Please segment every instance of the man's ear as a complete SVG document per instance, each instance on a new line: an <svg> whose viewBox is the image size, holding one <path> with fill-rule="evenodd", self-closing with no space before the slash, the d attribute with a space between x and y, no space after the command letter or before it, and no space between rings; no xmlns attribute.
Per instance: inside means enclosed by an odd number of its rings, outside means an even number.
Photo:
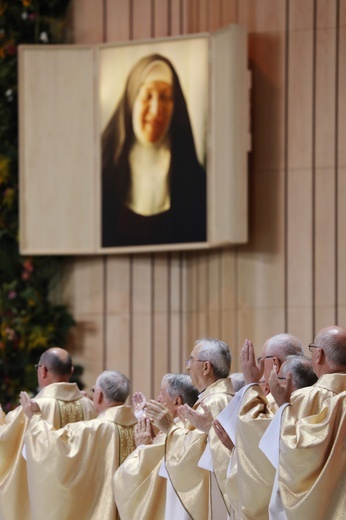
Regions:
<svg viewBox="0 0 346 520"><path fill-rule="evenodd" d="M321 364L323 361L325 354L322 348L318 348L317 350L316 348L316 362L319 364Z"/></svg>
<svg viewBox="0 0 346 520"><path fill-rule="evenodd" d="M97 402L98 404L102 404L104 400L104 394L102 390L100 389L99 389L97 398Z"/></svg>
<svg viewBox="0 0 346 520"><path fill-rule="evenodd" d="M282 365L281 361L275 356L273 358L273 363L277 368L277 373L279 373L281 365Z"/></svg>
<svg viewBox="0 0 346 520"><path fill-rule="evenodd" d="M179 406L183 405L184 404L183 402L183 398L182 400L181 396L177 396L175 399L175 401L174 405L178 407Z"/></svg>
<svg viewBox="0 0 346 520"><path fill-rule="evenodd" d="M42 379L46 379L48 376L48 370L45 365L42 365L42 374L41 372L42 376L41 375Z"/></svg>
<svg viewBox="0 0 346 520"><path fill-rule="evenodd" d="M71 378L74 373L74 368L72 365L71 370L71 372L70 377L71 375Z"/></svg>
<svg viewBox="0 0 346 520"><path fill-rule="evenodd" d="M184 404L182 398L180 396L176 396L174 400L173 406L173 410L174 409L176 413L179 407L180 406Z"/></svg>
<svg viewBox="0 0 346 520"><path fill-rule="evenodd" d="M209 375L212 369L212 365L210 361L204 361L203 364L203 369L204 375Z"/></svg>

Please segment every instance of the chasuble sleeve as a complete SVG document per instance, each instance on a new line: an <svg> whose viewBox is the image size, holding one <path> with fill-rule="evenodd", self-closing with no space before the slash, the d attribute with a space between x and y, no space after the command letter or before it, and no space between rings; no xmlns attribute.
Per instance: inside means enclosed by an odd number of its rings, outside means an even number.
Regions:
<svg viewBox="0 0 346 520"><path fill-rule="evenodd" d="M165 459L166 469L173 487L184 507L191 517L201 520L207 520L209 516L210 504L209 498L210 490L210 472L197 465L207 445L208 438L207 434L189 425L188 427L172 429L167 436L165 451ZM195 406L196 412L205 413L199 405L202 400L209 408L214 418L220 413L234 395L234 391L230 379L219 379L207 388L200 396L200 400ZM217 448L212 455L216 464L214 470L223 499L225 491L227 466L229 457L226 453L227 463L218 461L221 453L221 457L224 450ZM215 439L211 441L213 448Z"/></svg>
<svg viewBox="0 0 346 520"><path fill-rule="evenodd" d="M242 516L245 519L268 520L268 510L275 474L275 470L267 458L258 447L260 441L274 415L269 406L268 400L258 385L253 385L246 390L243 397L236 425L236 442L237 476L239 488L236 492L236 496L238 497Z"/></svg>
<svg viewBox="0 0 346 520"><path fill-rule="evenodd" d="M117 425L110 421L98 419L68 425L56 431L37 414L31 419L25 438L29 490L31 506L34 520L70 520L74 518L100 520L113 520L117 517L112 487L112 477L119 464L120 442Z"/></svg>
<svg viewBox="0 0 346 520"><path fill-rule="evenodd" d="M115 500L121 519L124 520L164 520L165 511L166 489L166 480L158 475L159 471L164 455L164 447L165 437L164 435L160 443L139 447L131 454L127 458L119 467L116 471L113 478L113 488Z"/></svg>
<svg viewBox="0 0 346 520"><path fill-rule="evenodd" d="M197 518L201 520L207 520L209 507L209 480L210 476L209 471L198 467L198 462L202 455L205 449L207 441L207 435L199 430L188 430L185 428L177 428L170 431L167 436L165 450L165 464L172 486L191 518Z"/></svg>
<svg viewBox="0 0 346 520"><path fill-rule="evenodd" d="M307 520L324 520L328 518L335 520L341 520L345 516L346 505L346 391L332 397L327 398L315 404L315 409L310 409L310 414L300 418L299 411L293 406L287 407L282 415L279 466L279 484L280 492L288 520L302 519Z"/></svg>

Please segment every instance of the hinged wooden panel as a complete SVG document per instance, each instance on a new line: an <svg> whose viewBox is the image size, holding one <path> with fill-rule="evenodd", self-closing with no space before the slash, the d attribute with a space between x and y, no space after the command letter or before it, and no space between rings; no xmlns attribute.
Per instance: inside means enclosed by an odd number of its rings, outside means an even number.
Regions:
<svg viewBox="0 0 346 520"><path fill-rule="evenodd" d="M95 248L95 140L94 93L94 51L92 47L63 46L22 46L20 50L20 192L20 242L21 252L25 254L45 254L50 253L61 254L92 253Z"/></svg>
<svg viewBox="0 0 346 520"><path fill-rule="evenodd" d="M249 111L249 75L246 64L247 58L246 28L234 25L229 28L218 32L211 36L211 126L208 170L210 173L208 177L208 239L211 244L220 243L246 243L248 235L247 198L247 152L249 148L249 121L247 115Z"/></svg>

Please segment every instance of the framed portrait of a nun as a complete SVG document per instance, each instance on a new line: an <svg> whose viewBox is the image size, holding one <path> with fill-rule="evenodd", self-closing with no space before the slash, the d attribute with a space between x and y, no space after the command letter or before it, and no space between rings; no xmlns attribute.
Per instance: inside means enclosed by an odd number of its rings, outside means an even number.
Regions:
<svg viewBox="0 0 346 520"><path fill-rule="evenodd" d="M231 25L213 33L109 44L90 45L22 46L19 51L20 157L20 249L22 254L119 254L213 248L244 243L248 240L247 160L250 143L249 116L249 73L247 67L247 30L239 25Z"/></svg>
<svg viewBox="0 0 346 520"><path fill-rule="evenodd" d="M99 79L101 131L101 244L103 248L195 243L202 243L207 241L207 203L206 192L207 157L206 142L208 119L208 42L206 38L191 38L183 40L113 46L101 49L99 56Z"/></svg>

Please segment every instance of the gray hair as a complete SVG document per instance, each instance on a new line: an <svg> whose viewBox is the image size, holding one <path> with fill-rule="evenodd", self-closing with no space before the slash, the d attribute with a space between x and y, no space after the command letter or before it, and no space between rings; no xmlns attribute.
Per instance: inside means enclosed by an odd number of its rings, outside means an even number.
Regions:
<svg viewBox="0 0 346 520"><path fill-rule="evenodd" d="M272 355L278 358L281 362L285 361L287 357L291 355L298 356L303 356L304 354L302 344L300 340L296 336L286 333L282 333L272 337L267 340L266 355Z"/></svg>
<svg viewBox="0 0 346 520"><path fill-rule="evenodd" d="M345 330L339 327L335 326L324 329L317 335L315 339L316 345L319 345L323 350L328 361L335 366L346 366L346 351Z"/></svg>
<svg viewBox="0 0 346 520"><path fill-rule="evenodd" d="M183 404L187 404L191 407L194 405L198 398L199 392L197 388L192 384L191 377L186 374L178 374L166 373L162 380L162 383L167 383L167 389L168 393L171 398L177 397L181 397Z"/></svg>
<svg viewBox="0 0 346 520"><path fill-rule="evenodd" d="M119 402L124 403L128 397L130 392L130 381L125 375L120 372L116 371L103 371L95 383L100 387L104 394L107 400L111 402Z"/></svg>
<svg viewBox="0 0 346 520"><path fill-rule="evenodd" d="M310 386L316 383L318 379L315 373L314 373L311 360L305 356L300 356L289 355L281 367L280 374L284 377L286 377L288 372L292 372L292 382L295 388L296 389L305 387Z"/></svg>
<svg viewBox="0 0 346 520"><path fill-rule="evenodd" d="M238 392L244 385L245 387L245 381L243 373L239 372L235 373L233 373L229 375L229 379L230 378L235 392Z"/></svg>
<svg viewBox="0 0 346 520"><path fill-rule="evenodd" d="M228 345L222 341L218 339L212 338L201 338L195 341L195 345L201 345L198 355L200 361L209 361L213 368L214 375L218 378L227 378L229 374L231 366L231 354Z"/></svg>

